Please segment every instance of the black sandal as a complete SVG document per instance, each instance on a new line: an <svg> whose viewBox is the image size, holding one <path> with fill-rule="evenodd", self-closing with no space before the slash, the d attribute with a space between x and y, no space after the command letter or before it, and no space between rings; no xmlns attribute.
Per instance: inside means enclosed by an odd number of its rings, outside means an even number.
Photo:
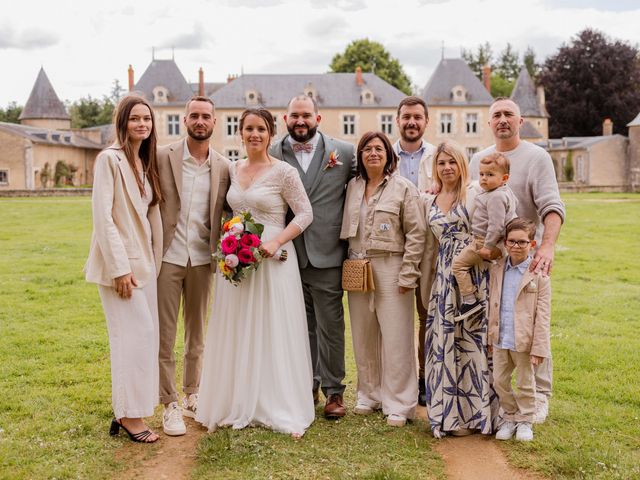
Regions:
<svg viewBox="0 0 640 480"><path fill-rule="evenodd" d="M133 434L123 425L114 418L111 423L109 434L112 436L118 435L121 428L126 432L131 440L135 442L144 443L154 443L160 438L158 437L154 440L149 440L147 439L155 433L148 429L139 433Z"/></svg>

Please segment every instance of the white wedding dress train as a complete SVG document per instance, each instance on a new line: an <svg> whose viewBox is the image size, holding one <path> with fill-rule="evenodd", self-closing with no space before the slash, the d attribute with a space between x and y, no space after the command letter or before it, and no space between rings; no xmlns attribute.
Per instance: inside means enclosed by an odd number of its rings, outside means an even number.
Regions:
<svg viewBox="0 0 640 480"><path fill-rule="evenodd" d="M230 426L236 429L259 425L282 433L303 434L316 417L312 394L313 379L303 294L294 245L289 242L281 247L289 252L287 262L270 259L265 260L236 287L227 281L218 273L215 277L214 301L206 335L204 358L196 420L212 431L219 426ZM285 216L289 205L295 214L293 221L303 230L312 220L311 207L297 171L284 162L277 161L266 173L244 191L236 180L236 163L230 167L231 184L227 199L235 213L247 210L251 212L256 222L264 224L263 241L273 238L284 228Z"/></svg>

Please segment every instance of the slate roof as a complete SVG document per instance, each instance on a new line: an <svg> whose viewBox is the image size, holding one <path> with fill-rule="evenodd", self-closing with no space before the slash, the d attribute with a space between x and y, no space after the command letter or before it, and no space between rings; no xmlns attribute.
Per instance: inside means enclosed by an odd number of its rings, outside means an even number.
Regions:
<svg viewBox="0 0 640 480"><path fill-rule="evenodd" d="M361 73L365 84L361 87L357 85L355 79L355 73L326 73L322 74L248 74L242 75L228 83L210 96L218 108L245 108L249 106L245 100L246 91L255 90L258 94L258 104L266 108L286 108L292 97L298 94L302 94L307 86L311 83L316 92L315 98L320 108L396 108L399 102L407 95L372 73ZM374 102L370 104L363 104L361 100L361 93L364 88L370 89L374 96Z"/></svg>
<svg viewBox="0 0 640 480"><path fill-rule="evenodd" d="M0 131L20 136L29 140L35 143L60 146L64 146L102 150L102 146L78 135L71 131L59 130L55 130L12 123L0 122Z"/></svg>
<svg viewBox="0 0 640 480"><path fill-rule="evenodd" d="M520 137L530 139L542 139L543 135L538 131L536 127L528 121L525 120L520 128Z"/></svg>
<svg viewBox="0 0 640 480"><path fill-rule="evenodd" d="M510 98L519 106L523 117L529 116L536 117L547 117L549 116L546 110L540 106L537 96L536 87L527 70L526 67L522 67L516 82Z"/></svg>
<svg viewBox="0 0 640 480"><path fill-rule="evenodd" d="M27 119L52 119L67 120L71 118L67 113L64 105L60 100L56 93L43 68L41 67L29 97L19 118L20 120Z"/></svg>
<svg viewBox="0 0 640 480"><path fill-rule="evenodd" d="M549 139L549 143L550 149L558 149L562 150L567 149L587 149L599 143L621 138L626 140L625 136L618 134L613 134L615 135L583 137L563 137L560 139Z"/></svg>
<svg viewBox="0 0 640 480"><path fill-rule="evenodd" d="M226 82L205 82L204 85L205 92L205 96L210 96L216 91L226 85ZM199 83L190 83L189 85L193 92L193 96L197 94L199 90Z"/></svg>
<svg viewBox="0 0 640 480"><path fill-rule="evenodd" d="M423 98L429 106L434 105L491 105L493 98L463 59L442 59L437 66L425 87L423 93ZM467 92L466 102L453 102L452 88L459 85L463 86Z"/></svg>
<svg viewBox="0 0 640 480"><path fill-rule="evenodd" d="M193 96L194 92L173 59L161 60L154 59L149 65L138 81L134 86L134 90L142 92L149 101L153 101L154 97L153 93L153 89L158 86L162 86L168 89L168 104L184 104L187 100Z"/></svg>
<svg viewBox="0 0 640 480"><path fill-rule="evenodd" d="M636 126L640 126L640 112L631 122L626 125L627 127Z"/></svg>

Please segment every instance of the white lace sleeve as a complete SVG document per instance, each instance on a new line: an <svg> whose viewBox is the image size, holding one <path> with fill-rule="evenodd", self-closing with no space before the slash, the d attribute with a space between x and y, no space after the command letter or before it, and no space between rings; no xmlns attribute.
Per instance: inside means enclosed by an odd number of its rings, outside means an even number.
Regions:
<svg viewBox="0 0 640 480"><path fill-rule="evenodd" d="M313 211L308 197L298 172L295 168L291 168L284 172L283 181L283 188L282 193L283 197L295 215L291 222L294 223L303 231L310 225L313 219Z"/></svg>

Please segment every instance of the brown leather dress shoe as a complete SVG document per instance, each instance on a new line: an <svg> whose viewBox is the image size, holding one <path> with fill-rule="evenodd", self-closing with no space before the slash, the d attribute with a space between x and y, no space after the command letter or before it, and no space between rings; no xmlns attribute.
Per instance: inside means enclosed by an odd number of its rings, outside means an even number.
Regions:
<svg viewBox="0 0 640 480"><path fill-rule="evenodd" d="M325 418L330 419L337 419L346 416L346 410L344 406L342 394L336 394L331 394L327 399L324 409L324 414Z"/></svg>

